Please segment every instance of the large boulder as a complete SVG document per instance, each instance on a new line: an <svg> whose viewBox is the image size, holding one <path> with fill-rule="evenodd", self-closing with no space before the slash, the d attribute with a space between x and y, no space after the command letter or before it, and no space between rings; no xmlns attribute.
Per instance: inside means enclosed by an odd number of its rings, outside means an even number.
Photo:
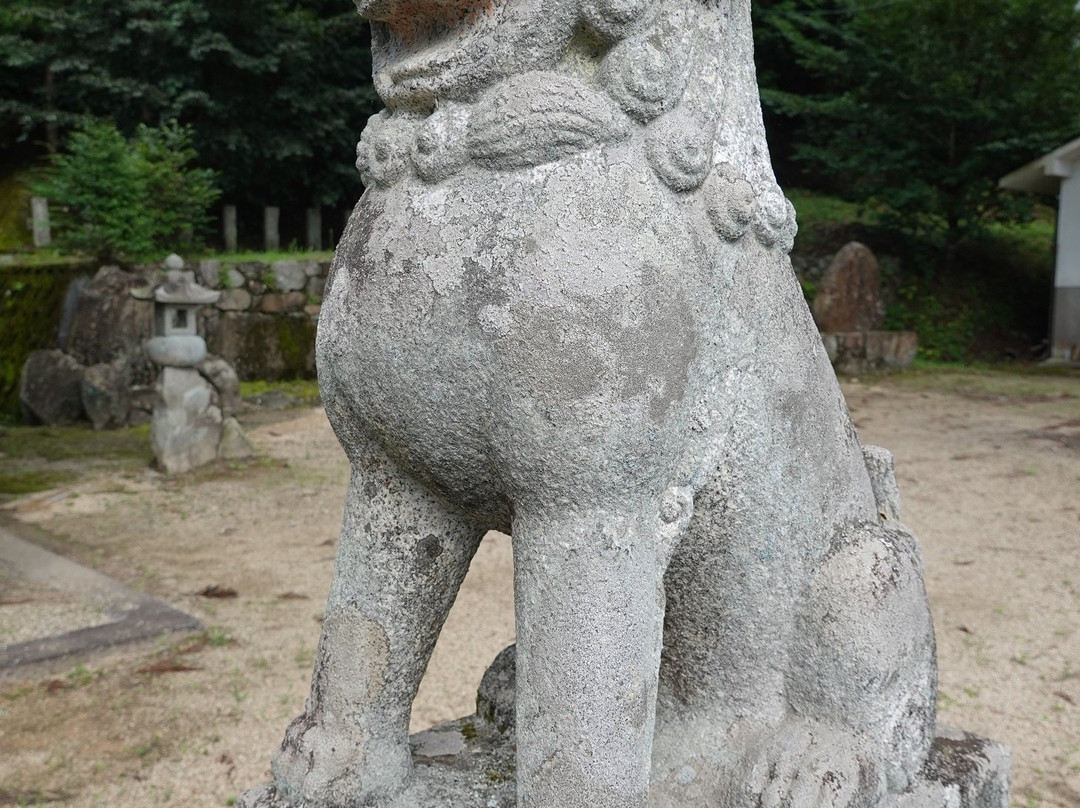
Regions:
<svg viewBox="0 0 1080 808"><path fill-rule="evenodd" d="M32 424L54 425L71 424L83 419L82 383L85 370L75 359L59 350L39 350L31 353L24 364L20 377L19 398L25 419Z"/></svg>
<svg viewBox="0 0 1080 808"><path fill-rule="evenodd" d="M219 406L223 413L223 417L227 418L237 411L242 403L237 373L227 361L218 356L209 356L195 366L202 376L210 382L215 392L214 403Z"/></svg>
<svg viewBox="0 0 1080 808"><path fill-rule="evenodd" d="M106 265L101 268L90 282L82 287L75 302L70 322L64 330L66 338L59 347L86 367L109 362L122 356L128 357L135 366L148 362L142 350L143 343L153 335L153 303L135 299L131 294L132 289L146 286L147 282L143 276Z"/></svg>
<svg viewBox="0 0 1080 808"><path fill-rule="evenodd" d="M127 358L122 356L108 363L100 363L84 370L81 386L81 399L86 414L95 430L109 427L120 427L129 423L129 414L131 407L131 374Z"/></svg>

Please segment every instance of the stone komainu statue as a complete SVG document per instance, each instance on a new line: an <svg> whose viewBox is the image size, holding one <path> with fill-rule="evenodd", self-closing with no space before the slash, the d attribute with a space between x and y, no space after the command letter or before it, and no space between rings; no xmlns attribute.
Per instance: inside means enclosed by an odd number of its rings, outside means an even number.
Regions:
<svg viewBox="0 0 1080 808"><path fill-rule="evenodd" d="M794 212L772 178L754 78L749 0L358 0L371 22L376 86L388 108L369 120L356 161L367 187L337 251L322 310L316 351L324 406L354 469L310 697L273 762L274 783L244 796L248 806L493 806L515 798L522 808L636 808L665 806L877 808L911 795L934 740L936 686L934 643L917 541L900 523L889 454L862 448L787 257L795 231ZM409 709L433 646L481 536L490 528L512 533L516 592L516 785L508 790L459 773L436 781L413 766L408 737Z"/></svg>

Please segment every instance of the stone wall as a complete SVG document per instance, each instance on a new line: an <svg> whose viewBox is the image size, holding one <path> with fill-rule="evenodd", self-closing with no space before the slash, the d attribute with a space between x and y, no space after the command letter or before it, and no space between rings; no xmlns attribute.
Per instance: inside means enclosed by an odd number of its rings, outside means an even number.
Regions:
<svg viewBox="0 0 1080 808"><path fill-rule="evenodd" d="M68 292L71 302L60 322L51 326L59 336L53 349L32 351L22 363L17 395L24 421L49 424L90 420L96 428L147 422L153 405L157 370L147 358L143 345L152 336L153 303L132 297L131 290L163 281L163 272L157 264L126 271L116 267L101 267L91 280L70 285ZM203 285L224 291L218 304L202 309L199 326L211 356L198 370L218 389L225 362L237 372L218 397L235 397L236 377L248 381L315 376L314 346L316 326L329 262L297 261L234 264L204 261L187 263Z"/></svg>
<svg viewBox="0 0 1080 808"><path fill-rule="evenodd" d="M225 263L213 260L203 260L195 267L198 280L207 287L223 290L219 303L203 310L200 326L211 353L220 356L234 366L241 380L260 379L268 380L315 375L314 346L315 330L330 262L291 260L272 262Z"/></svg>

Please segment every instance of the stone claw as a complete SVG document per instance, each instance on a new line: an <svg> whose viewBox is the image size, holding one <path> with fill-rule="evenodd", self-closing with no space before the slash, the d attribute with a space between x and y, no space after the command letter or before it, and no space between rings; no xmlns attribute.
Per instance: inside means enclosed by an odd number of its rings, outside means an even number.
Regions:
<svg viewBox="0 0 1080 808"><path fill-rule="evenodd" d="M787 721L775 730L761 734L757 742L751 744L743 758L743 767L732 788L741 792L731 804L751 805L757 808L870 808L879 804L885 793L885 785L880 766L873 764L855 734L822 723L800 719Z"/></svg>

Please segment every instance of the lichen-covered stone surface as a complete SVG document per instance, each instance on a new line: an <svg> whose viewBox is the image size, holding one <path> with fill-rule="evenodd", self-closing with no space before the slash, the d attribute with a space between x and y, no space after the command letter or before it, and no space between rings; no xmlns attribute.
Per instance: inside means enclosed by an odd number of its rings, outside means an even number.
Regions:
<svg viewBox="0 0 1080 808"><path fill-rule="evenodd" d="M936 665L919 545L900 520L889 458L872 452L869 466L787 256L795 231L794 212L771 175L753 69L749 0L497 0L457 2L362 0L359 10L371 19L376 85L388 108L371 119L356 150L366 189L342 238L323 299L316 350L323 402L353 469L310 696L272 762L273 785L245 796L245 806L499 806L512 792L521 808L637 808L684 805L879 808L921 795L935 735ZM503 741L469 755L469 729L408 739L408 710L443 622L482 534L493 527L513 534L517 631L513 767ZM486 761L477 772L422 762L442 758Z"/></svg>

